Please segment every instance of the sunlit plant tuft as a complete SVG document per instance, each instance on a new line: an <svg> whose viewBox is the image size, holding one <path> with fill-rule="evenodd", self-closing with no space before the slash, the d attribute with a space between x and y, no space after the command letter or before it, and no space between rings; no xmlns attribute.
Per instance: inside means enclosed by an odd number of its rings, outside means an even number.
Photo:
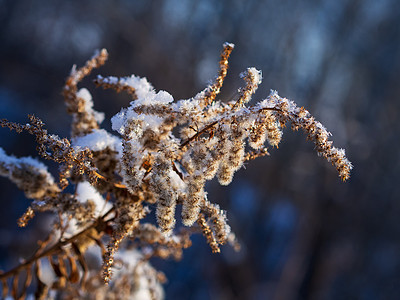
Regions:
<svg viewBox="0 0 400 300"><path fill-rule="evenodd" d="M36 136L39 156L60 163L58 182L48 171L44 164L33 158L18 158L8 155L0 147L0 175L7 177L19 187L32 202L17 224L23 228L37 212L52 211L56 217L53 228L32 257L9 271L0 274L3 285L3 297L23 298L30 286L35 286L37 299L55 295L74 298L107 299L129 299L136 295L157 299L164 297L160 283L164 281L164 276L151 267L148 261L153 256L180 259L183 249L191 246L190 235L199 231L204 235L213 252L220 252L220 245L227 243L238 249L238 244L227 222L226 212L206 198L205 182L216 177L222 186L231 183L234 173L242 167L244 162L269 154L266 143L276 148L281 141L282 129L288 123L293 130L303 129L309 140L314 142L317 153L333 164L342 180L348 180L352 165L346 158L344 150L335 148L329 140L330 133L305 109L272 91L268 97L253 106L247 106L262 80L261 72L251 67L241 74L245 85L239 89L237 100L226 103L216 100L227 73L229 57L234 45L225 42L221 56L219 73L214 83L190 99L177 101L166 91L156 91L146 79L134 76L120 78L111 76L105 77L98 75L95 81L96 86L127 93L133 101L111 119L113 134L99 127L105 116L94 110L91 93L85 88L78 89L77 84L94 69L104 64L108 57L107 50L101 50L79 70L74 66L63 90L68 113L72 115L71 139L63 138L48 133L43 122L35 116L30 116L27 124L14 123L4 119L0 121L1 126L20 132L24 131ZM97 246L102 252L103 266L93 270L87 266L86 256L94 251ZM186 227L177 229L176 207L182 206L181 221ZM154 206L157 224L151 224L143 220L152 210ZM122 265L112 274L116 263ZM73 192L65 188L74 184ZM124 243L127 239L135 243Z"/></svg>

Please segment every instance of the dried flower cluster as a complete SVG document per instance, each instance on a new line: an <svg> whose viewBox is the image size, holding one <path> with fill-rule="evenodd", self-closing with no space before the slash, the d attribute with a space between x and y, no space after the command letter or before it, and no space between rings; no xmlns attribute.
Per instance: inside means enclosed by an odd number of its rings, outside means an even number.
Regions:
<svg viewBox="0 0 400 300"><path fill-rule="evenodd" d="M36 298L42 298L57 295L78 299L85 297L100 299L119 299L141 293L155 300L162 297L160 285L164 278L146 262L153 256L180 258L183 250L191 245L190 235L200 231L205 237L213 252L220 252L220 245L227 243L238 246L227 222L226 212L206 198L205 183L216 176L221 185L229 185L235 173L245 162L268 154L265 142L272 146L279 145L284 125L288 122L294 130L302 129L314 143L318 154L324 157L335 166L343 180L348 179L352 166L345 156L344 150L335 148L328 139L330 133L303 108L273 91L268 98L251 107L246 106L262 81L261 71L249 67L241 76L244 82L236 101L226 103L216 100L227 73L228 60L234 44L225 43L221 57L219 74L214 83L190 99L177 101L166 91L156 92L147 79L134 76L120 78L98 76L94 83L99 87L127 92L132 99L129 107L123 109L110 120L116 135L99 128L104 116L93 109L92 97L86 88L78 89L77 84L94 69L104 64L108 55L105 49L100 51L79 70L74 66L63 91L68 113L72 115L71 139L62 138L48 133L40 119L31 115L27 124L14 123L4 119L0 121L0 125L19 132L25 131L35 136L41 157L61 164L58 183L42 163L35 159L9 157L0 147L0 175L9 177L33 202L18 222L23 227L37 212L50 211L55 213L54 227L47 239L42 242L32 257L11 270L0 275L3 286L3 298L10 294L16 299L23 298L34 277L36 284ZM102 272L89 268L86 261L93 251L93 245L100 249L103 257ZM188 228L176 229L176 208L179 204L182 208L181 221ZM143 221L153 207L156 211L157 226ZM123 262L127 267L112 275L115 264ZM52 280L44 280L45 264ZM67 192L68 185L74 185L74 192ZM107 287L102 287L101 281L111 284Z"/></svg>

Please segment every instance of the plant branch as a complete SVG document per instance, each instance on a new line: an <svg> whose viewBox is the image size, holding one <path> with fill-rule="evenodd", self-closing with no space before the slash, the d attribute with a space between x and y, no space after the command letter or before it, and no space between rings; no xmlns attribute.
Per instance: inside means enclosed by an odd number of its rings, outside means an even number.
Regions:
<svg viewBox="0 0 400 300"><path fill-rule="evenodd" d="M91 230L96 227L103 222L104 222L106 217L112 213L115 210L114 207L109 210L102 216L95 221L89 226L85 229L81 231L69 238L64 240L60 240L55 244L46 250L42 252L39 251L43 250L41 246L32 257L10 270L6 272L0 274L0 280L6 279L19 273L20 271L29 267L36 261L40 259L57 253L62 251L62 247L71 243L88 233Z"/></svg>

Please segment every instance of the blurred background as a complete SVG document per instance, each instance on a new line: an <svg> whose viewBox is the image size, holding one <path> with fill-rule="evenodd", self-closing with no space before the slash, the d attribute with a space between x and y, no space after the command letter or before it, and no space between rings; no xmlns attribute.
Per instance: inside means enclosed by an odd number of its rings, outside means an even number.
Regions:
<svg viewBox="0 0 400 300"><path fill-rule="evenodd" d="M208 184L209 199L228 211L228 218L242 245L242 249L238 254L226 245L219 256L212 253L202 236L193 237L194 246L184 252L183 261L153 261L154 266L166 273L168 281L165 285L166 299L400 299L400 149L399 133L400 79L400 2L396 0L320 0L300 1L278 0L229 0L210 1L168 0L114 1L96 0L74 1L48 0L0 0L0 117L25 123L27 113L34 113L45 121L50 132L69 137L70 118L65 112L61 91L65 79L74 63L80 66L99 48L107 48L110 54L108 63L95 74L122 76L134 74L148 78L157 90L167 90L177 99L189 98L205 87L217 74L219 55L225 40L236 45L231 57L229 73L220 98L225 101L230 100L242 84L239 73L252 66L263 71L263 83L253 98L254 102L264 99L272 89L304 106L332 132L335 145L345 149L354 166L350 181L342 183L334 168L316 155L312 143L306 141L304 134L285 130L280 149L270 149L271 156L250 162L238 172L231 186L221 188L215 180ZM36 240L48 225L38 218L26 229L17 229L16 220L30 203L19 190L5 179L0 177L0 267L7 270L20 258L31 254ZM110 129L110 117L129 104L128 95L95 89L91 76L80 85L88 88L94 97L96 110L106 112L103 128ZM34 138L0 128L0 144L6 152L20 156L36 156Z"/></svg>

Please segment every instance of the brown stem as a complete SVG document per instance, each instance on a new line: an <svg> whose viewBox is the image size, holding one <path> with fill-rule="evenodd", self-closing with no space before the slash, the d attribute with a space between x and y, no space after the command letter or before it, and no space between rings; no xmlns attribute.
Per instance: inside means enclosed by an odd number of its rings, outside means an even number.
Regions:
<svg viewBox="0 0 400 300"><path fill-rule="evenodd" d="M196 134L189 138L180 145L180 147L181 149L198 137L202 134L206 132L218 123L223 122L224 119L227 119L225 118L220 118L222 119L213 122L206 126L202 129L196 133ZM280 111L279 109L275 108L263 108L259 110L262 111L267 110Z"/></svg>
<svg viewBox="0 0 400 300"><path fill-rule="evenodd" d="M215 121L205 127L201 130L196 133L196 134L189 138L184 142L180 145L181 150L183 148L193 140L197 138L199 136L204 133L218 123L218 121Z"/></svg>
<svg viewBox="0 0 400 300"><path fill-rule="evenodd" d="M116 209L114 207L109 210L101 217L97 219L90 226L71 237L67 239L63 240L59 240L57 243L46 250L42 252L39 251L42 249L41 246L31 258L8 271L0 274L0 280L8 278L17 274L22 270L29 267L36 261L44 257L55 254L62 251L62 247L69 244L73 242L80 237L84 235L89 231L94 228L96 228L99 223L103 222L106 217Z"/></svg>

